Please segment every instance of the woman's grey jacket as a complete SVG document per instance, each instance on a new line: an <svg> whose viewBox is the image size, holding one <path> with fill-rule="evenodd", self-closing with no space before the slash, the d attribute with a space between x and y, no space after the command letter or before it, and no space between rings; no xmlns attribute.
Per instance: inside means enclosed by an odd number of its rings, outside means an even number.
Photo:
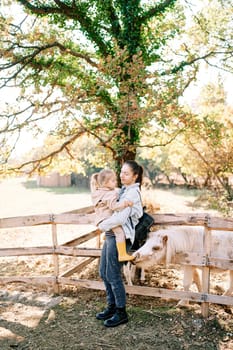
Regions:
<svg viewBox="0 0 233 350"><path fill-rule="evenodd" d="M123 186L120 192L119 197L119 202L124 200L128 200L133 202L133 207L128 207L118 212L114 212L111 217L101 222L98 226L100 230L104 232L108 231L113 228L118 226L122 226L125 234L126 239L130 239L131 243L133 244L135 236L135 227L143 213L143 211L140 191L139 187L139 183L135 183L129 186Z"/></svg>

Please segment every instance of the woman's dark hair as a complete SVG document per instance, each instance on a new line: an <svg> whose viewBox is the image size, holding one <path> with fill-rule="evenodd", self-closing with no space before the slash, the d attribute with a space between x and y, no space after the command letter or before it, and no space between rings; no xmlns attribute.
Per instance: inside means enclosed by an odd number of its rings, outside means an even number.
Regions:
<svg viewBox="0 0 233 350"><path fill-rule="evenodd" d="M136 182L140 184L140 188L142 183L143 177L143 170L142 166L139 165L136 161L132 160L127 160L123 163L126 164L131 168L134 175L138 175L137 176Z"/></svg>

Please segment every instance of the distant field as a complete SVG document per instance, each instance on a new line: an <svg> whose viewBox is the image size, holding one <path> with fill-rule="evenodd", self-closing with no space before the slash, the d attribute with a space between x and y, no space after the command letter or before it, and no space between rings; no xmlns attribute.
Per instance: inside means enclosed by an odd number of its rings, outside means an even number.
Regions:
<svg viewBox="0 0 233 350"><path fill-rule="evenodd" d="M28 180L25 178L19 178L6 180L0 182L0 217L5 217L51 213L60 213L91 205L91 200L90 193L86 191L80 190L77 188L41 188L36 186L36 181Z"/></svg>
<svg viewBox="0 0 233 350"><path fill-rule="evenodd" d="M35 180L29 180L25 178L17 178L15 179L2 180L0 183L0 218L37 214L53 213L55 214L73 210L91 205L91 199L90 192L76 187L60 188L38 188ZM160 207L160 212L167 213L200 212L208 212L202 208L194 208L193 203L197 196L197 192L192 190L177 189L169 190L155 189L150 192L150 196ZM209 213L214 213L216 212L208 210Z"/></svg>

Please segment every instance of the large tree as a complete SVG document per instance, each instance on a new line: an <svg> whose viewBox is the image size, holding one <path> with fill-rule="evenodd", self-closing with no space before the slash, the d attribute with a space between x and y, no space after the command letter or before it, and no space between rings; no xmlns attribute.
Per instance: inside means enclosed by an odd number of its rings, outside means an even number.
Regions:
<svg viewBox="0 0 233 350"><path fill-rule="evenodd" d="M21 88L21 93L16 106L8 105L1 115L2 164L7 161L12 151L25 128L35 135L47 129L61 140L52 151L32 161L33 171L50 163L57 153L67 151L67 156L72 157L72 145L81 135L88 134L94 136L102 146L111 151L115 164L118 170L124 160L135 158L137 149L140 145L141 133L150 131L150 125L159 132L162 128L168 131L169 139L189 126L192 116L179 107L178 100L184 90L196 76L201 61L230 70L232 53L232 33L228 28L232 10L232 1L207 1L210 7L202 8L200 13L193 2L173 0L150 1L136 0L14 0L11 6L13 17L7 16L3 6L0 21L1 37L0 41L1 59L0 64L2 88L13 86ZM13 15L18 11L18 16Z"/></svg>

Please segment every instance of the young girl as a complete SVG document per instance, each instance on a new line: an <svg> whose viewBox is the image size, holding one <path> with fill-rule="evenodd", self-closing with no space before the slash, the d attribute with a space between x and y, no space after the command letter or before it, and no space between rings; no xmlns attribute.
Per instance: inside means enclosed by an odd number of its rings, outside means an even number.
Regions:
<svg viewBox="0 0 233 350"><path fill-rule="evenodd" d="M96 220L95 224L98 226L102 221L110 217L113 213L113 212L122 210L133 205L133 201L126 200L122 202L118 202L119 191L116 187L117 180L116 179L116 175L113 170L108 169L104 169L98 173L93 174L91 178L91 189L92 199L95 210L96 216ZM129 261L135 259L131 255L127 254L126 247L125 235L123 230L121 226L117 226L112 229L113 233L115 234L118 253L118 261Z"/></svg>

